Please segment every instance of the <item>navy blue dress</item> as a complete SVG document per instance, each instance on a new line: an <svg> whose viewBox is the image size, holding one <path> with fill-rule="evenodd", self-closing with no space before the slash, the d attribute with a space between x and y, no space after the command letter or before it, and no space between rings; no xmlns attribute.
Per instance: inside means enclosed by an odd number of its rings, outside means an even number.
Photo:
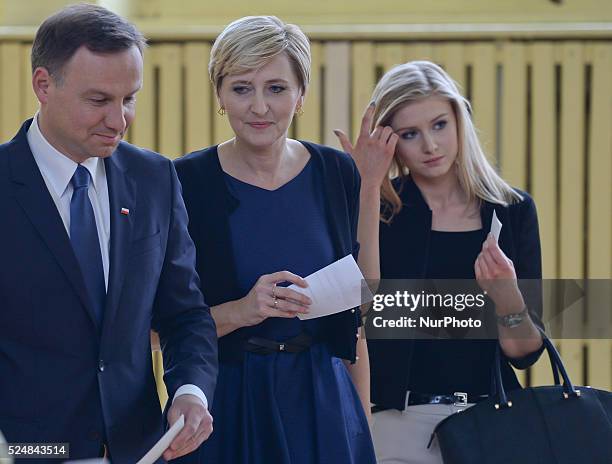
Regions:
<svg viewBox="0 0 612 464"><path fill-rule="evenodd" d="M280 353L263 355L245 352L242 362L220 362L217 387L211 411L214 418L214 432L200 449L200 462L208 464L367 464L375 462L368 426L359 398L343 362L331 355L325 343L317 343L302 353ZM310 160L300 174L278 189L271 191L243 182L226 174L225 180L231 193L241 204L230 216L231 239L240 288L246 294L261 275L286 270L304 277L335 261L324 212L322 192L314 183L313 166ZM281 341L307 331L317 338L321 319L302 321L296 318L269 318L250 329L250 335Z"/></svg>

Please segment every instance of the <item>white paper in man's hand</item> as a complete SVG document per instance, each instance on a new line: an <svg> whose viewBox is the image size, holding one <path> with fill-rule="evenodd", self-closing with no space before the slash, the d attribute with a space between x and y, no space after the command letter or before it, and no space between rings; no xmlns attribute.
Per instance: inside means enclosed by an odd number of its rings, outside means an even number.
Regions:
<svg viewBox="0 0 612 464"><path fill-rule="evenodd" d="M498 243L502 227L502 223L499 220L496 214L495 210L494 210L492 218L491 226L490 231L493 235L495 239L496 243Z"/></svg>
<svg viewBox="0 0 612 464"><path fill-rule="evenodd" d="M177 436L184 426L184 415L181 415L179 418L160 439L143 458L138 461L137 464L153 464L161 457L163 453L170 445L176 436Z"/></svg>
<svg viewBox="0 0 612 464"><path fill-rule="evenodd" d="M301 320L311 319L341 312L368 302L372 301L373 297L366 285L362 274L352 255L347 256L319 270L305 278L308 284L308 288L302 288L292 284L289 288L306 295L312 299L308 314L297 314Z"/></svg>

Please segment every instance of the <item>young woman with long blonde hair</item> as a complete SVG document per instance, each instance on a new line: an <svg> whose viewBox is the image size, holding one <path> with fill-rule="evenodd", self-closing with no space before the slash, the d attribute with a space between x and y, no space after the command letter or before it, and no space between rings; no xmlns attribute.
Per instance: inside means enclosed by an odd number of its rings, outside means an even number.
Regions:
<svg viewBox="0 0 612 464"><path fill-rule="evenodd" d="M536 210L530 195L511 187L498 175L485 156L472 121L470 104L460 93L454 81L442 68L428 61L414 61L397 66L384 75L373 92L372 103L365 112L360 133L354 147L343 132L336 131L343 148L353 156L362 177L358 237L361 244L360 265L366 277L372 279L475 279L490 298L495 309L498 340L368 340L371 367L373 414L372 434L379 463L441 463L441 457L436 445L427 447L434 426L445 417L486 397L490 387L490 372L497 343L508 362L502 367L505 384L512 389L520 386L511 367L526 368L537 360L542 348L541 337L534 321L538 321L538 308L528 308L516 280L541 278L541 257ZM503 226L498 244L489 232L494 210Z"/></svg>

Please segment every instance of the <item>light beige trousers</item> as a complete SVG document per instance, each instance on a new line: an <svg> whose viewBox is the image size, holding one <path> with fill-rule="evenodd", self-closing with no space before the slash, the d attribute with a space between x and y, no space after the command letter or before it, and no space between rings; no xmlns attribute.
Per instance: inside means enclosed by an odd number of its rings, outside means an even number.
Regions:
<svg viewBox="0 0 612 464"><path fill-rule="evenodd" d="M421 405L409 406L403 411L392 409L374 413L372 421L372 436L378 464L443 464L438 444L435 437L429 449L427 447L432 433L436 425L445 418L450 415L473 405L469 404L465 406L443 405Z"/></svg>

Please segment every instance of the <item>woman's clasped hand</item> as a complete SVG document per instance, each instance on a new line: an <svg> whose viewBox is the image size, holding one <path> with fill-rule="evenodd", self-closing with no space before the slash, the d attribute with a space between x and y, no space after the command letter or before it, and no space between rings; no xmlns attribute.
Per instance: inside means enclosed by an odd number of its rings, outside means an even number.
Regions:
<svg viewBox="0 0 612 464"><path fill-rule="evenodd" d="M236 312L243 326L252 326L258 324L269 317L279 317L292 318L300 314L308 314L308 307L313 303L309 297L295 290L277 285L283 282L288 282L303 288L308 286L305 280L299 276L288 271L281 271L272 274L262 275L247 295L240 300Z"/></svg>

